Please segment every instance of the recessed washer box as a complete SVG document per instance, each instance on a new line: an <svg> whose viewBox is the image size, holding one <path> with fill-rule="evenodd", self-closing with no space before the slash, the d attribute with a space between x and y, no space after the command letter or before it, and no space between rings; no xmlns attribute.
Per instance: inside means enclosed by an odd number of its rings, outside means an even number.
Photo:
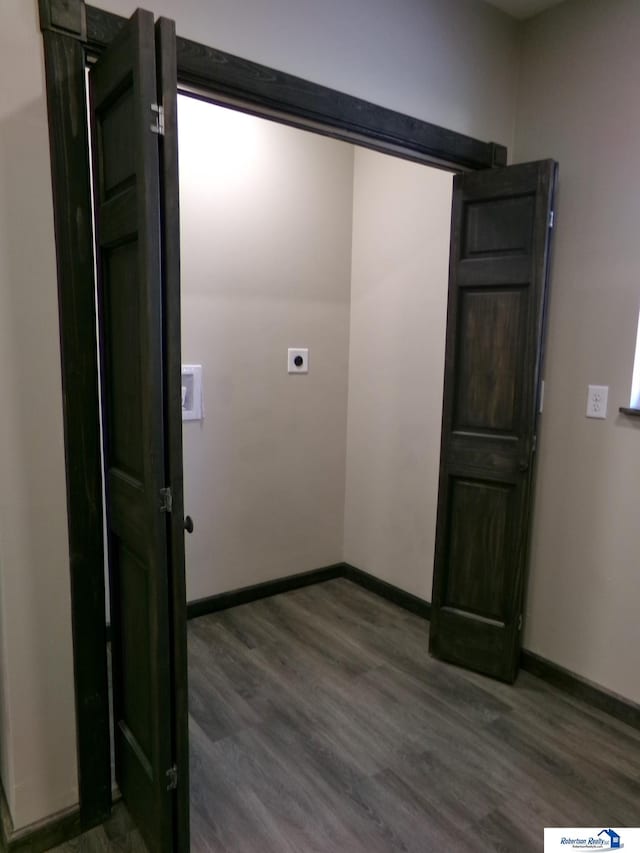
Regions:
<svg viewBox="0 0 640 853"><path fill-rule="evenodd" d="M202 365L186 364L182 366L182 421L203 420L202 377Z"/></svg>
<svg viewBox="0 0 640 853"><path fill-rule="evenodd" d="M288 348L288 358L287 362L288 368L288 373L292 374L299 373L307 374L309 370L309 348Z"/></svg>

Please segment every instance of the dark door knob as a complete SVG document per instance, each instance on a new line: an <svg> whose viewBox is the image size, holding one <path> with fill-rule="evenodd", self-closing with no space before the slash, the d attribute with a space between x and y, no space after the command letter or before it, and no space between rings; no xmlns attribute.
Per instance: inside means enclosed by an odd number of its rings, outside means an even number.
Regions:
<svg viewBox="0 0 640 853"><path fill-rule="evenodd" d="M194 530L194 526L192 518L188 515L185 517L184 524L184 528L187 533L191 534Z"/></svg>

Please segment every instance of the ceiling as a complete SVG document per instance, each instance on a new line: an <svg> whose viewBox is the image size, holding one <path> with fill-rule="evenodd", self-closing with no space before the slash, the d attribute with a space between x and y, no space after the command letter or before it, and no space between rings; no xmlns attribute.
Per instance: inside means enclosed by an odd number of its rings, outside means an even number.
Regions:
<svg viewBox="0 0 640 853"><path fill-rule="evenodd" d="M516 18L523 20L532 16L546 9L559 4L562 0L485 0Z"/></svg>

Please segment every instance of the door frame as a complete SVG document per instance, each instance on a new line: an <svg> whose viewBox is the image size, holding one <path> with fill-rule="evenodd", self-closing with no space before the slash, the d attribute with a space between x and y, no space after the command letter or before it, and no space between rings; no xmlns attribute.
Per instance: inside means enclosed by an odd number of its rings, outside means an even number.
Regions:
<svg viewBox="0 0 640 853"><path fill-rule="evenodd" d="M85 4L84 0L39 0L44 50L57 267L68 527L70 554L71 601L80 815L82 830L104 821L111 811L111 781L105 611L102 474L100 449L94 260L88 130L86 120L86 67L113 39L127 19ZM376 150L453 171L483 169L507 165L507 147L496 143L488 143L232 55L178 36L176 40L178 88L210 101ZM186 616L186 602L174 593L173 607ZM177 745L178 754L189 750L184 738ZM179 720L178 729L187 731L187 720Z"/></svg>

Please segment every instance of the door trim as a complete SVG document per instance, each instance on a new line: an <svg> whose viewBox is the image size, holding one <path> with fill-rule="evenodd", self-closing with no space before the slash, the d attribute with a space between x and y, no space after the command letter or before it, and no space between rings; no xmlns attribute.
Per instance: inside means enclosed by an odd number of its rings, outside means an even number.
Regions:
<svg viewBox="0 0 640 853"><path fill-rule="evenodd" d="M87 5L81 0L39 0L45 64L58 287L70 570L79 789L81 825L88 827L107 817L111 808L108 686L107 681L102 511L103 507L98 410L98 375L94 291L94 268L87 125L83 119L86 108L86 65L111 41L126 19ZM491 142L485 142L231 55L211 47L177 37L178 86L197 90L200 97L343 140L356 142L373 149L452 170L483 169L507 164L507 147Z"/></svg>
<svg viewBox="0 0 640 853"><path fill-rule="evenodd" d="M87 828L107 818L111 810L109 710L106 645L102 481L100 439L93 239L89 169L88 123L82 119L86 112L85 53L82 40L84 10L80 3L75 4L77 32L69 31L71 10L66 18L56 17L57 4L42 1L41 6L45 63L57 269L69 552L78 772L81 826ZM48 16L42 16L43 8L50 6Z"/></svg>

